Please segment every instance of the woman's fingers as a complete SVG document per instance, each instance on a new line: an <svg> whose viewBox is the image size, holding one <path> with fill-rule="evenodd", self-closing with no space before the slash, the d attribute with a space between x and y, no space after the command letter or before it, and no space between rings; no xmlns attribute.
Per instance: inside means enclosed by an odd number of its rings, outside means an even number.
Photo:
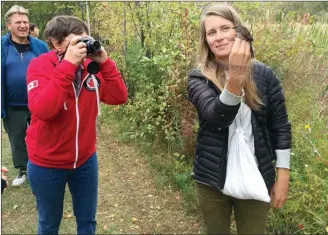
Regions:
<svg viewBox="0 0 328 235"><path fill-rule="evenodd" d="M250 58L250 43L244 40L243 39L244 53L244 54L247 59Z"/></svg>
<svg viewBox="0 0 328 235"><path fill-rule="evenodd" d="M240 49L242 40L239 38L235 38L235 41L231 51L231 53L237 53Z"/></svg>

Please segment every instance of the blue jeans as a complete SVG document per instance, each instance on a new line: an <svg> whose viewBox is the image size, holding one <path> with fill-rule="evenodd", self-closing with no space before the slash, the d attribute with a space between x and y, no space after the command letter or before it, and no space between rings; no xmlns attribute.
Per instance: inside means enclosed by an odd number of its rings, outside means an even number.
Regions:
<svg viewBox="0 0 328 235"><path fill-rule="evenodd" d="M96 228L96 215L98 188L98 165L96 152L84 164L77 168L71 170L67 169L47 168L38 166L29 161L27 167L27 171L28 179L34 195L35 194L38 213L38 234L58 234L59 228L63 214L63 206L66 182L68 183L69 189L72 196L74 214L76 218L77 228L77 234L95 234Z"/></svg>

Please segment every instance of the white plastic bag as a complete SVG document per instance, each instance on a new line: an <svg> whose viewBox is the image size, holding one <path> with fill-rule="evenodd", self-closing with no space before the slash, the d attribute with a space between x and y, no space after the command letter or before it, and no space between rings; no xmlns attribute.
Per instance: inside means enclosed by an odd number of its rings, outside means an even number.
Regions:
<svg viewBox="0 0 328 235"><path fill-rule="evenodd" d="M257 166L254 156L249 148L246 143L243 129L240 125L238 122L236 132L232 137L227 165L227 173L225 185L222 191L224 194L240 199L252 199L262 201L269 203L270 202L270 198L268 194L268 191L263 178Z"/></svg>

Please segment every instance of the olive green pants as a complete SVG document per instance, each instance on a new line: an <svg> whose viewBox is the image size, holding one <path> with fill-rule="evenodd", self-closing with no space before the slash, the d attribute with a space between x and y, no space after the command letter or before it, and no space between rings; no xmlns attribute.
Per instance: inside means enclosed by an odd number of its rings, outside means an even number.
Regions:
<svg viewBox="0 0 328 235"><path fill-rule="evenodd" d="M230 234L232 207L234 210L234 214L237 226L238 234L265 234L268 215L270 205L267 203L255 200L241 200L225 195L221 192L209 186L195 182L196 184L200 206L203 214L205 225L207 229L207 234Z"/></svg>

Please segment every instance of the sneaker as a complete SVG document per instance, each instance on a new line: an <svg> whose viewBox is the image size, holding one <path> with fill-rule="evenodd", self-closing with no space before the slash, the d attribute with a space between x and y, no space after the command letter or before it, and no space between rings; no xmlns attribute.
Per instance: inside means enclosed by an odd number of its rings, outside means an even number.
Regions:
<svg viewBox="0 0 328 235"><path fill-rule="evenodd" d="M27 178L26 171L22 171L20 170L17 177L13 180L12 185L13 186L19 186L25 183Z"/></svg>

